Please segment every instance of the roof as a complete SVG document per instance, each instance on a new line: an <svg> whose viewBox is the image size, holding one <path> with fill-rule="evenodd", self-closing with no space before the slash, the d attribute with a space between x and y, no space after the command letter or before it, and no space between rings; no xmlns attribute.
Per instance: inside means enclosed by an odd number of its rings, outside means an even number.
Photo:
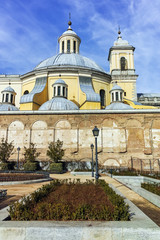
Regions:
<svg viewBox="0 0 160 240"><path fill-rule="evenodd" d="M15 90L11 87L9 86L5 88L2 92L6 92L4 91L9 92L14 92L15 94Z"/></svg>
<svg viewBox="0 0 160 240"><path fill-rule="evenodd" d="M78 106L76 104L69 100L62 97L54 97L54 98L48 101L41 105L42 106L38 109L40 110L44 110L46 111L51 110L56 111L71 110L79 110Z"/></svg>
<svg viewBox="0 0 160 240"><path fill-rule="evenodd" d="M128 110L134 109L132 107L128 105L121 102L115 102L113 103L112 103L105 108L107 110L127 110L130 109Z"/></svg>
<svg viewBox="0 0 160 240"><path fill-rule="evenodd" d="M71 66L82 67L99 71L105 73L106 73L101 67L92 60L79 54L71 53L60 53L60 54L53 56L43 61L36 66L35 69L36 70L44 68L46 68L54 66Z"/></svg>
<svg viewBox="0 0 160 240"><path fill-rule="evenodd" d="M58 79L58 81L57 79L53 85L58 84L60 84L67 85L64 80L60 79Z"/></svg>
<svg viewBox="0 0 160 240"><path fill-rule="evenodd" d="M19 111L19 109L13 105L8 103L1 103L0 106L0 111Z"/></svg>
<svg viewBox="0 0 160 240"><path fill-rule="evenodd" d="M119 90L124 91L119 85L115 84L112 88L111 91L115 90Z"/></svg>
<svg viewBox="0 0 160 240"><path fill-rule="evenodd" d="M76 35L77 37L77 34L72 30L68 30L66 31L61 35L68 35L66 34Z"/></svg>

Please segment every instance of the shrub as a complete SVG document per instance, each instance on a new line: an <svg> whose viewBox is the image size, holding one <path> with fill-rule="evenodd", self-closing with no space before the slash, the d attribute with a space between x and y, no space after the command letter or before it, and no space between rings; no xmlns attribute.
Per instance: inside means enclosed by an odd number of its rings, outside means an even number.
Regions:
<svg viewBox="0 0 160 240"><path fill-rule="evenodd" d="M51 163L50 166L50 171L54 172L55 173L62 173L63 171L63 164L61 163Z"/></svg>
<svg viewBox="0 0 160 240"><path fill-rule="evenodd" d="M62 149L63 143L63 141L60 141L58 138L57 142L53 142L49 143L48 149L47 151L47 155L51 160L52 162L57 163L58 163L59 159L60 161L64 155L64 149Z"/></svg>
<svg viewBox="0 0 160 240"><path fill-rule="evenodd" d="M160 196L160 185L158 184L143 183L142 182L141 187L151 192Z"/></svg>
<svg viewBox="0 0 160 240"><path fill-rule="evenodd" d="M13 142L8 143L6 139L5 141L3 137L0 144L0 160L2 163L6 163L9 159L10 157L13 153L14 145L13 147Z"/></svg>
<svg viewBox="0 0 160 240"><path fill-rule="evenodd" d="M40 154L41 153L36 151L38 150L35 148L35 144L31 143L30 144L29 148L24 147L25 151L24 156L25 163L26 162L30 161L28 162L34 162L36 159Z"/></svg>
<svg viewBox="0 0 160 240"><path fill-rule="evenodd" d="M27 171L33 171L38 170L38 166L39 166L38 162L31 162L27 161L24 165L24 170Z"/></svg>

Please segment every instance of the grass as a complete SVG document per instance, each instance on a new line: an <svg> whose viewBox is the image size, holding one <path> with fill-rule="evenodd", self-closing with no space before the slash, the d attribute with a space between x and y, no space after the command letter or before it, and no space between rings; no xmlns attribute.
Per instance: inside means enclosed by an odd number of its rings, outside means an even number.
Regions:
<svg viewBox="0 0 160 240"><path fill-rule="evenodd" d="M95 183L92 181L88 181L84 183L80 183L79 178L76 183L69 180L61 181L56 180L47 185L45 185L37 191L36 191L29 196L23 198L21 202L16 202L10 206L9 212L10 214L11 220L55 220L64 221L68 220L83 221L93 220L108 221L115 221L130 220L129 208L122 197L116 194L108 185L104 180L100 180Z"/></svg>

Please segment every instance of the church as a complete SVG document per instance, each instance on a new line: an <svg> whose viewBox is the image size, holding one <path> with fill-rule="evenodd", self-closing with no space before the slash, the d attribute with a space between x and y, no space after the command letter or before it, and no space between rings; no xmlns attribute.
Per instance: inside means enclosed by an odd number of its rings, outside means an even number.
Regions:
<svg viewBox="0 0 160 240"><path fill-rule="evenodd" d="M110 66L110 72L108 73L95 62L87 57L80 55L80 50L81 38L73 31L71 21L69 21L67 30L58 38L59 48L59 53L56 55L42 61L29 72L19 75L0 75L0 90L1 94L0 113L0 138L6 138L9 142L13 140L15 147L15 152L12 158L16 159L16 151L17 147L21 148L20 154L22 159L24 146L28 147L31 142L35 143L41 154L38 160L43 161L47 160L46 153L49 142L59 139L63 141L63 146L65 150L64 160L69 161L90 161L91 157L90 144L94 142L92 130L96 124L100 130L100 134L98 138L98 155L99 161L102 165L113 166L129 166L134 159L134 167L139 167L157 169L160 167L159 159L160 155L159 151L160 131L159 117L160 95L152 94L137 94L136 87L136 83L138 76L135 71L134 62L134 52L135 48L122 38L120 30L119 29L117 39L109 50L108 59Z"/></svg>

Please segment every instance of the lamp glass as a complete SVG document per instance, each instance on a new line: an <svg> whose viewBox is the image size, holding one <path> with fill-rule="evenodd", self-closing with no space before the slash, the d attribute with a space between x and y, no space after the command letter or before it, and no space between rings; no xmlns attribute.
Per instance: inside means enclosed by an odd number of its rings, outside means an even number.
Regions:
<svg viewBox="0 0 160 240"><path fill-rule="evenodd" d="M98 137L99 134L99 130L96 125L95 128L92 130L94 137Z"/></svg>

